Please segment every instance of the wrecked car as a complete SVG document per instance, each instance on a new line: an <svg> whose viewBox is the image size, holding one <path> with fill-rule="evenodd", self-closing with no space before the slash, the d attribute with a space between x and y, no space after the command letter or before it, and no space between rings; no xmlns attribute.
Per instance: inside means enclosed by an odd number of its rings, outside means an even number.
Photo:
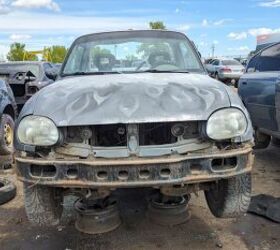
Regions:
<svg viewBox="0 0 280 250"><path fill-rule="evenodd" d="M253 57L250 60L247 67L246 72L239 81L238 92L250 114L255 132L255 148L265 148L269 145L271 140L275 145L280 145L280 77L280 43L276 43L262 50Z"/></svg>
<svg viewBox="0 0 280 250"><path fill-rule="evenodd" d="M54 82L57 75L57 69L53 67L50 63L46 62L24 61L16 61L14 62L0 63L0 77L8 83L9 83L12 90L14 94L19 111L20 111L23 106L28 99L34 94L42 88Z"/></svg>
<svg viewBox="0 0 280 250"><path fill-rule="evenodd" d="M216 217L235 217L246 212L250 199L251 189L252 151L253 137L251 123L247 112L238 96L233 90L222 83L208 76L195 49L189 39L182 33L170 31L152 30L135 31L134 30L91 34L80 37L73 43L63 64L57 83L46 87L29 99L23 108L17 121L15 138L17 175L24 184L25 202L26 212L30 221L43 225L54 225L58 223L62 212L62 201L65 194L73 192L85 199L92 197L105 198L118 188L154 188L161 194L168 197L183 196L203 189L210 209Z"/></svg>
<svg viewBox="0 0 280 250"><path fill-rule="evenodd" d="M0 79L0 168L9 162L10 164L10 158L14 151L13 145L14 123L15 118L16 120L17 114L17 107L13 93L9 85L4 81Z"/></svg>

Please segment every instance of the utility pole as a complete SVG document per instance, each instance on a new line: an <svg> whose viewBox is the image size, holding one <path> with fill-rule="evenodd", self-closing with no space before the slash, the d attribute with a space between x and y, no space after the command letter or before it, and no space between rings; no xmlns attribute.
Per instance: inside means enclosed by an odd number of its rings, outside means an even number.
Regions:
<svg viewBox="0 0 280 250"><path fill-rule="evenodd" d="M212 57L214 57L215 53L215 44L213 43L211 47L212 51Z"/></svg>

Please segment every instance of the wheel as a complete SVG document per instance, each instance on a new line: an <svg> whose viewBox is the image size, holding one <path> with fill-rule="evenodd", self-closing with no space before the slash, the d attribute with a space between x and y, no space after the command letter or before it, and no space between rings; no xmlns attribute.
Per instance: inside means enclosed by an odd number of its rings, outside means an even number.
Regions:
<svg viewBox="0 0 280 250"><path fill-rule="evenodd" d="M24 182L24 194L25 208L28 219L34 224L42 226L54 226L59 224L61 216L63 209L62 203L63 201L63 197L62 190L58 188L49 187L38 185L31 185Z"/></svg>
<svg viewBox="0 0 280 250"><path fill-rule="evenodd" d="M271 140L271 136L267 135L262 133L257 130L256 130L254 134L255 144L254 149L263 149L268 147L270 143Z"/></svg>
<svg viewBox="0 0 280 250"><path fill-rule="evenodd" d="M271 141L274 146L280 147L280 139L275 137L274 138L273 136Z"/></svg>
<svg viewBox="0 0 280 250"><path fill-rule="evenodd" d="M251 174L245 174L243 175L237 176L233 178L220 180L214 187L207 191L205 191L206 200L210 210L215 217L222 218L233 218L241 215L245 213L249 207L251 194Z"/></svg>
<svg viewBox="0 0 280 250"><path fill-rule="evenodd" d="M13 199L16 195L16 187L12 182L7 179L3 178L0 178L0 205L1 205Z"/></svg>
<svg viewBox="0 0 280 250"><path fill-rule="evenodd" d="M6 114L3 114L0 120L0 154L5 155L7 155L13 153L13 140L14 126L14 122L12 117Z"/></svg>

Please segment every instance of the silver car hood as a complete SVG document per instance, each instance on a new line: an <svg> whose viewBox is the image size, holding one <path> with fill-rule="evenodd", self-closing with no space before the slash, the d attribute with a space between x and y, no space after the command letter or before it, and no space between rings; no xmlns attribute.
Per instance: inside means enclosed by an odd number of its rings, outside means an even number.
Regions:
<svg viewBox="0 0 280 250"><path fill-rule="evenodd" d="M167 73L138 73L136 74L115 74L103 75L81 76L65 78L56 82L40 91L33 106L33 114L49 117L59 126L92 125L103 124L126 123L161 122L174 121L205 120L217 109L230 106L230 100L224 85L211 78L206 75L197 74Z"/></svg>

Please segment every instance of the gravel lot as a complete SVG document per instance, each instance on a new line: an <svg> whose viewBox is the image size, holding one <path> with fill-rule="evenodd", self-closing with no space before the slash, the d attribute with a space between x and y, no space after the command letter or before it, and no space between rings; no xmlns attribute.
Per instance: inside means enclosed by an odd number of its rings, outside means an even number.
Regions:
<svg viewBox="0 0 280 250"><path fill-rule="evenodd" d="M158 249L239 249L280 249L280 225L260 217L248 214L241 218L237 219L217 219L213 217L207 207L203 193L199 193L199 197L192 196L190 207L192 217L190 221L182 225L171 227L158 226L151 223L145 216L145 192L138 190L125 190L120 193L121 202L122 224L118 229L110 233L96 236L92 236L80 233L75 230L73 223L74 216L69 208L64 216L63 225L55 228L39 228L30 225L26 218L23 205L23 199L21 183L17 182L18 190L18 195L14 200L0 207L0 249L20 249L25 250L36 249L64 249ZM280 197L280 159L279 148L272 146L265 150L256 151L256 157L255 166L253 174L253 190L254 194L265 193ZM16 179L15 174L8 174L11 178Z"/></svg>

